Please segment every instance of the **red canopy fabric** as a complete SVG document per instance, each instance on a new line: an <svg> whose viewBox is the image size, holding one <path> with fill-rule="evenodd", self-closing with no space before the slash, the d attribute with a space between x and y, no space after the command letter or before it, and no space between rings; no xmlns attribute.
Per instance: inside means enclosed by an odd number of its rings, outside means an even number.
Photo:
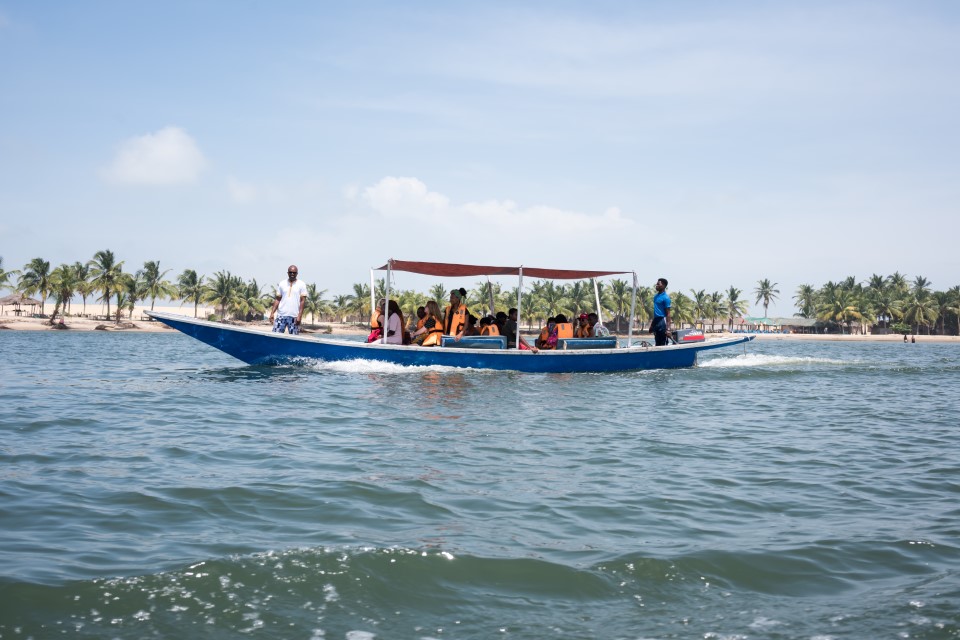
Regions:
<svg viewBox="0 0 960 640"><path fill-rule="evenodd" d="M391 270L446 277L455 277L509 275L519 275L521 267L506 267L425 262L390 260L389 266ZM633 271L600 271L557 269L549 269L529 267L523 267L523 275L528 277L552 279L585 279L630 273ZM387 270L388 264L376 270Z"/></svg>

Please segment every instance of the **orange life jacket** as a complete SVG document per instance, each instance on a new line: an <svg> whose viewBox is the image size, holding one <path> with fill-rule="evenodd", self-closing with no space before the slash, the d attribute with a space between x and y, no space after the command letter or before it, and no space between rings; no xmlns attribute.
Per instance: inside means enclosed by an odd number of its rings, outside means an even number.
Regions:
<svg viewBox="0 0 960 640"><path fill-rule="evenodd" d="M460 333L467 321L468 311L465 305L461 303L456 310L451 312L451 306L447 305L445 309L444 322L443 331L444 335L456 335Z"/></svg>
<svg viewBox="0 0 960 640"><path fill-rule="evenodd" d="M443 323L438 318L434 318L434 323L433 328L429 329L421 345L422 346L441 346L443 333ZM431 316L427 316L422 320L425 322Z"/></svg>
<svg viewBox="0 0 960 640"><path fill-rule="evenodd" d="M500 334L498 327L494 324L493 324L482 327L480 330L480 335L482 336L486 335L495 336L499 336Z"/></svg>
<svg viewBox="0 0 960 640"><path fill-rule="evenodd" d="M581 338L586 338L593 337L593 329L590 324L584 323L579 326L576 337Z"/></svg>
<svg viewBox="0 0 960 640"><path fill-rule="evenodd" d="M537 341L537 346L541 349L549 350L551 349L555 349L555 344L551 345L548 341L550 336L550 329L549 324L543 328Z"/></svg>
<svg viewBox="0 0 960 640"><path fill-rule="evenodd" d="M424 324L426 320L429 316L426 315L422 318L418 319L416 326L417 331L423 328Z"/></svg>
<svg viewBox="0 0 960 640"><path fill-rule="evenodd" d="M558 339L573 338L573 327L572 323L557 323L556 326Z"/></svg>
<svg viewBox="0 0 960 640"><path fill-rule="evenodd" d="M381 321L382 313L379 308L371 314L371 319L370 323L371 329L375 329L382 328Z"/></svg>

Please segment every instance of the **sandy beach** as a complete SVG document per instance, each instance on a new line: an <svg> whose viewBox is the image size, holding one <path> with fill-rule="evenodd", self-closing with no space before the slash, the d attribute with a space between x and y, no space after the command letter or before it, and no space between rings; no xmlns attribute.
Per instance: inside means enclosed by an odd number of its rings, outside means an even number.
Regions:
<svg viewBox="0 0 960 640"><path fill-rule="evenodd" d="M132 315L133 321L126 318L119 324L103 319L104 310L88 304L91 317L69 316L65 319L66 331L93 331L159 333L175 331L160 322L149 320L145 314L149 307L137 307ZM896 334L888 335L792 334L756 334L757 341L832 341L855 342L903 342L903 336ZM0 316L0 330L31 331L37 332L62 330L50 325L49 320L41 318L16 316L9 309ZM320 322L310 325L308 317L304 327L306 333L333 335L363 335L367 333L367 328L355 324ZM959 336L917 335L916 342L941 343L960 342ZM193 317L192 309L185 307L157 305L154 310ZM247 328L270 332L271 324L264 322L234 323ZM723 333L707 333L707 340L742 334ZM197 316L203 318L214 312L210 307L200 307Z"/></svg>

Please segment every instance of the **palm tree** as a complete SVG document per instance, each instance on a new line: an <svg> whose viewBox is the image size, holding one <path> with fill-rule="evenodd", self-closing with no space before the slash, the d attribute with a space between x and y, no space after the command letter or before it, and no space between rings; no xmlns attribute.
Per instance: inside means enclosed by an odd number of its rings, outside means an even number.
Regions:
<svg viewBox="0 0 960 640"><path fill-rule="evenodd" d="M942 335L946 334L945 326L946 318L950 311L950 307L952 300L949 292L934 291L931 295L935 304L937 316L938 334Z"/></svg>
<svg viewBox="0 0 960 640"><path fill-rule="evenodd" d="M49 275L49 282L55 301L55 307L49 323L54 325L58 312L65 313L67 305L77 289L78 281L76 271L71 265L61 264Z"/></svg>
<svg viewBox="0 0 960 640"><path fill-rule="evenodd" d="M918 289L916 288L907 298L904 303L903 310L903 316L905 320L914 326L914 333L919 334L919 328L923 326L927 327L929 335L929 325L937 320L937 304L933 297L929 294L923 295L922 288Z"/></svg>
<svg viewBox="0 0 960 640"><path fill-rule="evenodd" d="M705 319L709 305L709 297L704 290L698 290L689 289L692 296L692 312L695 318L694 325L695 329L698 321L701 325L701 329L705 329Z"/></svg>
<svg viewBox="0 0 960 640"><path fill-rule="evenodd" d="M637 288L637 304L636 308L637 320L641 325L646 323L652 316L653 311L652 302L655 292L651 287L645 286L641 286Z"/></svg>
<svg viewBox="0 0 960 640"><path fill-rule="evenodd" d="M346 319L345 315L349 312L351 295L335 295L332 300L332 306L340 322L345 322Z"/></svg>
<svg viewBox="0 0 960 640"><path fill-rule="evenodd" d="M227 309L232 307L236 304L238 296L235 279L229 271L217 271L204 289L203 301L220 307L220 313L221 321L225 321L227 317Z"/></svg>
<svg viewBox="0 0 960 640"><path fill-rule="evenodd" d="M195 317L196 318L198 314L198 306L203 298L205 290L205 276L201 275L199 277L195 270L190 269L186 269L178 276L177 285L177 295L181 300L193 302Z"/></svg>
<svg viewBox="0 0 960 640"><path fill-rule="evenodd" d="M442 310L447 301L450 293L447 291L442 283L438 283L429 288L428 295L429 299L435 301Z"/></svg>
<svg viewBox="0 0 960 640"><path fill-rule="evenodd" d="M93 291L93 287L90 281L90 267L88 264L76 261L72 267L76 281L76 292L81 296L83 304L82 314L85 314L86 299Z"/></svg>
<svg viewBox="0 0 960 640"><path fill-rule="evenodd" d="M848 324L855 319L862 319L862 315L858 309L856 297L853 292L842 286L828 283L829 287L825 286L821 294L821 299L818 309L818 319L841 324L841 331L844 323Z"/></svg>
<svg viewBox="0 0 960 640"><path fill-rule="evenodd" d="M375 281L374 292L374 296L376 300L380 300L386 298L386 282L385 278L380 278ZM394 289L391 285L391 292Z"/></svg>
<svg viewBox="0 0 960 640"><path fill-rule="evenodd" d="M254 278L245 284L240 276L231 276L231 286L235 294L232 302L229 306L230 312L246 321L250 321L259 315L261 318L269 303L272 304L273 297L263 294L263 289Z"/></svg>
<svg viewBox="0 0 960 640"><path fill-rule="evenodd" d="M496 313L496 302L500 293L501 285L488 280L478 282L476 289L470 292L472 297L478 300L479 306L475 315L479 315L479 309L484 309L491 315ZM493 306L491 309L491 300L493 300Z"/></svg>
<svg viewBox="0 0 960 640"><path fill-rule="evenodd" d="M107 317L110 317L110 298L120 287L123 274L122 269L124 262L116 262L113 252L109 250L103 250L97 252L88 264L90 268L91 284L94 289L102 292L101 300L106 302L107 308Z"/></svg>
<svg viewBox="0 0 960 640"><path fill-rule="evenodd" d="M593 308L593 291L589 281L579 280L571 284L567 289L567 299L575 317L580 315L579 314ZM514 304L516 299L514 296Z"/></svg>
<svg viewBox="0 0 960 640"><path fill-rule="evenodd" d="M19 272L15 270L13 271L6 271L3 267L3 259L0 255L0 291L4 288L9 288L11 283L11 279L19 275Z"/></svg>
<svg viewBox="0 0 960 640"><path fill-rule="evenodd" d="M957 323L957 335L960 335L960 286L954 286L947 291L950 300L947 311L956 317Z"/></svg>
<svg viewBox="0 0 960 640"><path fill-rule="evenodd" d="M615 308L618 317L625 318L625 311L632 295L632 289L627 281L619 279L615 279L610 282L609 297Z"/></svg>
<svg viewBox="0 0 960 640"><path fill-rule="evenodd" d="M126 309L131 320L136 303L146 298L145 286L145 282L140 271L135 274L122 273L115 292L117 301L116 316L116 322L119 323L122 319L122 312Z"/></svg>
<svg viewBox="0 0 960 640"><path fill-rule="evenodd" d="M671 304L671 320L681 329L684 323L695 325L697 316L695 314L693 300L681 292L676 292L672 295Z"/></svg>
<svg viewBox="0 0 960 640"><path fill-rule="evenodd" d="M316 284L307 284L307 296L304 308L305 313L309 312L311 316L311 324L316 324L316 315L321 314L328 309L328 303L322 298L327 290L318 290Z"/></svg>
<svg viewBox="0 0 960 640"><path fill-rule="evenodd" d="M715 320L722 317L726 312L726 307L723 294L719 291L715 291L708 296L708 314L711 319L711 330L714 330L715 326Z"/></svg>
<svg viewBox="0 0 960 640"><path fill-rule="evenodd" d="M923 297L930 293L931 282L921 275L914 278L914 279L911 291L914 295Z"/></svg>
<svg viewBox="0 0 960 640"><path fill-rule="evenodd" d="M769 279L763 279L757 282L757 286L753 293L757 294L755 303L763 302L764 312L764 318L767 318L767 312L769 304L773 301L778 300L779 290L775 288L778 283L771 283Z"/></svg>
<svg viewBox="0 0 960 640"><path fill-rule="evenodd" d="M907 275L896 272L888 277L888 283L889 287L899 294L904 294L908 291Z"/></svg>
<svg viewBox="0 0 960 640"><path fill-rule="evenodd" d="M810 318L815 317L816 313L817 293L814 287L808 284L801 284L797 289L794 298L793 298L799 311L799 315L804 318Z"/></svg>
<svg viewBox="0 0 960 640"><path fill-rule="evenodd" d="M888 279L878 274L872 274L867 283L867 288L875 292L882 292L888 290Z"/></svg>
<svg viewBox="0 0 960 640"><path fill-rule="evenodd" d="M540 299L543 303L544 312L549 316L554 316L561 313L566 314L570 314L569 303L566 296L566 286L562 285L557 285L551 280L547 280L541 286L538 292Z"/></svg>
<svg viewBox="0 0 960 640"><path fill-rule="evenodd" d="M170 270L160 271L159 261L146 261L141 272L145 297L151 297L151 312L154 308L156 297L161 297L171 298L177 294L177 289L173 284L163 278Z"/></svg>
<svg viewBox="0 0 960 640"><path fill-rule="evenodd" d="M893 319L897 319L902 317L902 306L900 301L895 297L895 293L891 288L885 287L879 291L874 289L871 298L871 305L879 323L888 328Z"/></svg>
<svg viewBox="0 0 960 640"><path fill-rule="evenodd" d="M350 305L349 310L357 314L358 318L358 322L363 322L363 319L369 317L372 311L370 308L370 286L365 283L355 283L353 286L353 292L350 296Z"/></svg>
<svg viewBox="0 0 960 640"><path fill-rule="evenodd" d="M725 308L729 323L729 327L732 332L733 328L733 322L735 318L743 315L746 311L748 307L748 301L739 299L742 291L731 285L726 293Z"/></svg>
<svg viewBox="0 0 960 640"><path fill-rule="evenodd" d="M23 294L28 295L39 294L41 301L41 315L44 315L45 301L50 293L50 263L40 258L34 258L25 265L18 282L18 288Z"/></svg>

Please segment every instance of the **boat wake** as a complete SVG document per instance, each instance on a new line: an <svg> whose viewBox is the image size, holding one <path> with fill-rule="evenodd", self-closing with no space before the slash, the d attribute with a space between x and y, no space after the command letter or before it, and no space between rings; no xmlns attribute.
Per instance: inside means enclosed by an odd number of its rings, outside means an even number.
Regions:
<svg viewBox="0 0 960 640"><path fill-rule="evenodd" d="M311 359L304 359L295 363L300 366L304 366L319 372L326 372L356 374L408 374L412 372L462 373L467 371L476 372L480 370L436 365L419 366L415 365L406 365L372 360L358 359L339 361L327 361Z"/></svg>
<svg viewBox="0 0 960 640"><path fill-rule="evenodd" d="M827 358L780 356L748 353L730 357L719 357L701 360L698 366L702 368L739 368L762 367L778 367L782 368L799 367L808 367L814 365L823 365L840 366L853 364L849 361Z"/></svg>

